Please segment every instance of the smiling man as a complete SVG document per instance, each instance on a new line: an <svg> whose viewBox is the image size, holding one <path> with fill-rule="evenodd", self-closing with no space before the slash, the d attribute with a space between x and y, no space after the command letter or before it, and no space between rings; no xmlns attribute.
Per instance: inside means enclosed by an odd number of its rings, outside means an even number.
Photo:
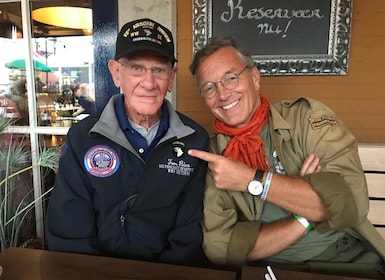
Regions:
<svg viewBox="0 0 385 280"><path fill-rule="evenodd" d="M173 263L196 264L203 260L202 243L203 235L200 223L203 215L203 199L204 185L207 163L186 153L188 149L208 150L208 134L200 125L175 110L165 97L172 88L176 70L175 64L173 36L166 27L150 19L139 19L124 25L117 36L115 57L109 61L108 66L115 84L123 93L114 95L102 111L94 113L70 129L59 165L59 169L48 208L47 235L49 249L53 250Z"/></svg>
<svg viewBox="0 0 385 280"><path fill-rule="evenodd" d="M320 102L307 98L300 98L291 102L283 101L277 104L270 104L265 96L260 93L260 75L251 56L231 38L212 38L210 42L195 54L190 70L207 105L215 117L214 127L218 134L210 142L210 152L190 150L189 154L207 161L209 165L204 200L204 250L211 262L226 265L240 267L247 264L266 265L326 273L348 275L359 275L378 279L384 272L385 243L367 219L368 207L367 186L358 155L355 138L331 110Z"/></svg>

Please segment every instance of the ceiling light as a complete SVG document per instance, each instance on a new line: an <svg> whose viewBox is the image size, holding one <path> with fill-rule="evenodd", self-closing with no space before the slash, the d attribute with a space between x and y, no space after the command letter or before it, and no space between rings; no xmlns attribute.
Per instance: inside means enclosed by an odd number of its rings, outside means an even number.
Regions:
<svg viewBox="0 0 385 280"><path fill-rule="evenodd" d="M88 8L77 7L59 6L54 7L49 7L39 8L32 11L32 18L37 21L45 24L62 27L75 29L92 30L92 9Z"/></svg>

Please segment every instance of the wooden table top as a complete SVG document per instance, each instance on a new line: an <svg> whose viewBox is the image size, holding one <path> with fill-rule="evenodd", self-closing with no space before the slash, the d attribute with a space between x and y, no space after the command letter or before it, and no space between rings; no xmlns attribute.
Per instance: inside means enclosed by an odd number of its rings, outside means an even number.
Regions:
<svg viewBox="0 0 385 280"><path fill-rule="evenodd" d="M292 271L282 270L273 268L274 275L276 276L277 280L365 280L363 278L336 276L320 274ZM267 269L262 267L257 267L247 266L242 268L242 275L241 280L265 280L265 273L267 273Z"/></svg>
<svg viewBox="0 0 385 280"><path fill-rule="evenodd" d="M171 279L188 280L210 280L236 280L236 272L204 268L155 263L88 255L58 252L43 250L30 249L11 247L0 253L0 265L2 268L2 273L0 280L77 280L81 279L104 280L122 280L133 279L137 280L148 279L167 280Z"/></svg>

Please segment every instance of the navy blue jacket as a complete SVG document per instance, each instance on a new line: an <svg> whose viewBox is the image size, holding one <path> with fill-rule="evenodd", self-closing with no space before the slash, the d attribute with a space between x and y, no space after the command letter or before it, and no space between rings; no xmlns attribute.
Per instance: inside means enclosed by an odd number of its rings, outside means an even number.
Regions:
<svg viewBox="0 0 385 280"><path fill-rule="evenodd" d="M190 148L208 150L208 134L202 127L187 117L175 111L166 100L170 121L170 127L151 154L148 160L144 162L128 141L118 123L113 106L119 95L112 98L101 114L93 114L74 126L69 131L47 211L47 239L50 250L84 253L174 263L193 264L199 262L202 257L202 230L200 225L203 211L203 195L207 162L191 157L186 153Z"/></svg>

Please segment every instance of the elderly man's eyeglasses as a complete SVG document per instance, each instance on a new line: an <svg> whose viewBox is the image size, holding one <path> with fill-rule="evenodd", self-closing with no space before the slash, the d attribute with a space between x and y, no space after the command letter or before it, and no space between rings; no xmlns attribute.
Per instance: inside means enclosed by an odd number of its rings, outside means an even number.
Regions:
<svg viewBox="0 0 385 280"><path fill-rule="evenodd" d="M146 70L150 70L153 76L157 79L163 80L167 80L169 77L170 70L167 66L161 67L146 67L142 65L138 64L136 64L122 63L121 61L117 61L120 65L126 68L129 75L135 77L144 77L148 71Z"/></svg>
<svg viewBox="0 0 385 280"><path fill-rule="evenodd" d="M225 89L230 90L234 89L238 86L239 82L239 77L244 71L244 70L248 68L248 66L245 66L238 74L234 73L227 73L217 82L208 82L204 84L200 87L200 91L202 95L206 98L212 98L216 95L217 91L217 84L220 83Z"/></svg>

